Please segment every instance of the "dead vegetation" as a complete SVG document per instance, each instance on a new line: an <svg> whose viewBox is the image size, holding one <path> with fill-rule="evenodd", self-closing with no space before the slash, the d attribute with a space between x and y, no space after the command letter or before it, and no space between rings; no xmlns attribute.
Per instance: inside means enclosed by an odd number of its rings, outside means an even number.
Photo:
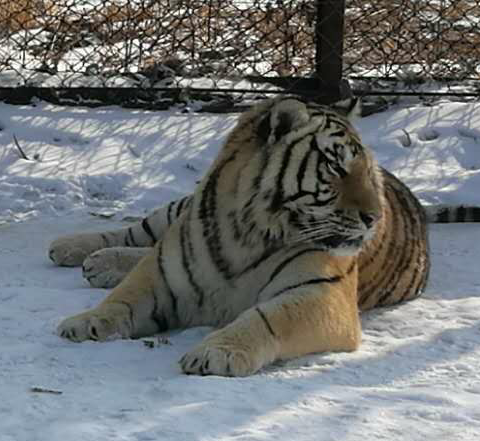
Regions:
<svg viewBox="0 0 480 441"><path fill-rule="evenodd" d="M41 6L42 2L30 0L0 0L0 29L3 34L16 32L20 30L27 30L39 25L38 18L43 16Z"/></svg>
<svg viewBox="0 0 480 441"><path fill-rule="evenodd" d="M21 54L23 67L53 74L63 71L92 75L107 75L112 72L139 72L157 80L169 75L232 77L249 75L288 76L309 76L314 72L315 54L315 1L286 0L266 3L231 0L139 0L135 1L105 0L76 1L70 0L0 0L0 45L9 49L0 52L0 72L15 69L12 54ZM373 2L347 0L344 49L346 74L375 72L390 76L405 67L416 66L426 75L470 77L480 75L476 60L480 59L480 0L433 1L421 0L384 0Z"/></svg>
<svg viewBox="0 0 480 441"><path fill-rule="evenodd" d="M476 62L480 56L480 0L435 1L425 0L385 0L373 3L360 0L349 0L346 19L346 30L345 59L346 65L351 67L350 72L370 66L380 67L386 75L391 74L403 66L415 66L424 76L455 77L479 77L480 69Z"/></svg>

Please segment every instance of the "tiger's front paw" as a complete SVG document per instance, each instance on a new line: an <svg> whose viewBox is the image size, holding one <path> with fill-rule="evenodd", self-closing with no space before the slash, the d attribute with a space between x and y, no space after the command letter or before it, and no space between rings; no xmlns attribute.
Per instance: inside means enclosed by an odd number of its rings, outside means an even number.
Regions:
<svg viewBox="0 0 480 441"><path fill-rule="evenodd" d="M48 252L49 257L56 265L73 267L74 266L81 266L85 258L94 251L102 248L104 244L98 239L97 235L87 234L80 234L78 235L64 236L53 241L50 246Z"/></svg>
<svg viewBox="0 0 480 441"><path fill-rule="evenodd" d="M265 365L267 360L250 345L241 344L240 342L230 341L219 336L208 337L191 351L184 355L180 361L181 368L186 374L209 375L232 376L245 376L252 375Z"/></svg>
<svg viewBox="0 0 480 441"><path fill-rule="evenodd" d="M129 312L129 308L125 305L119 304L115 304L82 313L68 318L61 322L57 329L57 335L75 342L81 342L87 340L103 341L112 338L129 338L132 334L132 321Z"/></svg>

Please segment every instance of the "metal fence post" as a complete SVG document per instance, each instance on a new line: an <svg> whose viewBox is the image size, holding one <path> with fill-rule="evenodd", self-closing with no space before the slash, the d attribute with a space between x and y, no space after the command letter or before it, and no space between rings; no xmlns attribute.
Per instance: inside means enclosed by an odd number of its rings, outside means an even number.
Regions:
<svg viewBox="0 0 480 441"><path fill-rule="evenodd" d="M328 95L327 100L332 102L349 97L351 92L347 81L342 80L343 62L344 20L345 12L345 0L317 0L317 14L315 28L316 54L315 61L316 75L319 80L321 89L328 91Z"/></svg>

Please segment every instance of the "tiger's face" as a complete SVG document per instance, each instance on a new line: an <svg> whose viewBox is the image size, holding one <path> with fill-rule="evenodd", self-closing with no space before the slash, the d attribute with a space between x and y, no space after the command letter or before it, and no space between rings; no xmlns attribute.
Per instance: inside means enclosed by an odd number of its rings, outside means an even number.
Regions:
<svg viewBox="0 0 480 441"><path fill-rule="evenodd" d="M292 237L310 240L323 249L337 255L347 255L356 254L361 248L364 242L372 238L374 234L376 226L382 215L381 191L381 185L376 167L372 162L369 153L365 151L358 151L356 155L349 159L332 162L326 160L318 166L316 171L318 184L316 193L310 197L296 199L295 203L286 205L285 208L290 211L289 222L295 232Z"/></svg>
<svg viewBox="0 0 480 441"><path fill-rule="evenodd" d="M347 118L331 108L314 104L306 104L300 101L289 99L277 102L271 109L259 127L269 136L264 137L271 150L272 162L276 162L276 168L269 166L265 174L265 180L275 185L269 189L272 194L269 210L283 220L286 242L290 244L309 242L333 254L340 255L355 255L361 248L364 241L373 237L376 226L382 215L382 196L383 192L379 169L370 152L361 142L359 136Z"/></svg>

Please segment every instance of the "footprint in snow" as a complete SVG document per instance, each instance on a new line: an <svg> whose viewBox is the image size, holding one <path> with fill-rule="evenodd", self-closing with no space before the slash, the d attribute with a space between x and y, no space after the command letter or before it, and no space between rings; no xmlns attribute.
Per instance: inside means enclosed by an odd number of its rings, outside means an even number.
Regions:
<svg viewBox="0 0 480 441"><path fill-rule="evenodd" d="M418 132L418 139L426 142L435 140L439 138L440 134L438 131L433 128L426 127L421 129Z"/></svg>
<svg viewBox="0 0 480 441"><path fill-rule="evenodd" d="M85 145L89 144L90 141L78 135L69 135L65 137L64 137L56 135L52 137L52 139L55 144L66 145Z"/></svg>
<svg viewBox="0 0 480 441"><path fill-rule="evenodd" d="M447 154L454 157L465 170L480 170L480 157L478 147L480 143L480 130L473 129L463 126L451 127L423 127L416 131L409 132L405 128L397 139L403 147L411 149L411 148L422 147L422 144L427 144L437 142L429 146L429 148L439 148Z"/></svg>

